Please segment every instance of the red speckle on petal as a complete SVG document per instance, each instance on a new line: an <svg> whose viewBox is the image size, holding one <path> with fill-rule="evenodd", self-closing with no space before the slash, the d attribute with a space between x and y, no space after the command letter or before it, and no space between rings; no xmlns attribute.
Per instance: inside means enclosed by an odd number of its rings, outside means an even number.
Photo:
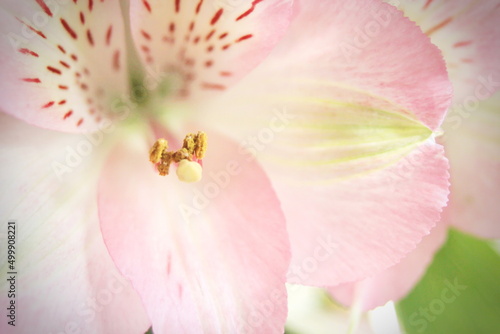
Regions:
<svg viewBox="0 0 500 334"><path fill-rule="evenodd" d="M210 40L213 35L215 34L215 30L212 30L212 31L208 33L205 39L206 41Z"/></svg>
<svg viewBox="0 0 500 334"><path fill-rule="evenodd" d="M36 0L36 2L42 9L45 13L51 17L53 16L52 12L51 11L47 5L44 0Z"/></svg>
<svg viewBox="0 0 500 334"><path fill-rule="evenodd" d="M236 43L252 38L253 36L252 34L249 34L245 35L239 38L235 41Z"/></svg>
<svg viewBox="0 0 500 334"><path fill-rule="evenodd" d="M248 16L254 11L257 4L263 1L264 0L254 0L251 5L251 8L236 18L236 21L238 21Z"/></svg>
<svg viewBox="0 0 500 334"><path fill-rule="evenodd" d="M73 112L74 111L70 110L63 116L63 120L64 120L70 117L73 113Z"/></svg>
<svg viewBox="0 0 500 334"><path fill-rule="evenodd" d="M109 46L111 41L112 33L112 26L111 24L107 31L106 36L106 45Z"/></svg>
<svg viewBox="0 0 500 334"><path fill-rule="evenodd" d="M36 53L26 48L22 48L18 50L20 53L33 56L35 57L39 57L40 56Z"/></svg>
<svg viewBox="0 0 500 334"><path fill-rule="evenodd" d="M23 78L22 80L26 82L35 83L41 83L41 80L38 78Z"/></svg>
<svg viewBox="0 0 500 334"><path fill-rule="evenodd" d="M175 0L175 9L176 13L179 13L180 9L180 0Z"/></svg>
<svg viewBox="0 0 500 334"><path fill-rule="evenodd" d="M143 0L142 2L145 7L150 14L152 11L151 6L147 0Z"/></svg>
<svg viewBox="0 0 500 334"><path fill-rule="evenodd" d="M425 34L429 36L446 26L454 20L452 19L454 18L450 17L441 22L435 26L426 31Z"/></svg>
<svg viewBox="0 0 500 334"><path fill-rule="evenodd" d="M433 1L434 0L427 0L427 1L424 6L423 8L424 10L428 8Z"/></svg>
<svg viewBox="0 0 500 334"><path fill-rule="evenodd" d="M169 30L171 33L175 32L175 23L173 22L172 23L171 22L169 26Z"/></svg>
<svg viewBox="0 0 500 334"><path fill-rule="evenodd" d="M80 118L77 123L77 125L76 123L77 127L81 126L84 120L83 118Z"/></svg>
<svg viewBox="0 0 500 334"><path fill-rule="evenodd" d="M48 108L54 105L56 103L53 101L51 101L47 103L43 106L41 107L45 109L46 108Z"/></svg>
<svg viewBox="0 0 500 334"><path fill-rule="evenodd" d="M219 73L221 74L220 75L224 77L228 77L232 75L232 74L231 72L223 71Z"/></svg>
<svg viewBox="0 0 500 334"><path fill-rule="evenodd" d="M221 40L228 36L228 35L227 31L226 33L221 34L219 37L220 41Z"/></svg>
<svg viewBox="0 0 500 334"><path fill-rule="evenodd" d="M83 26L85 23L85 17L83 12L80 12L80 21Z"/></svg>
<svg viewBox="0 0 500 334"><path fill-rule="evenodd" d="M223 46L222 49L223 50L227 50L231 45L232 44L227 44Z"/></svg>
<svg viewBox="0 0 500 334"><path fill-rule="evenodd" d="M209 45L211 46L207 47L207 52L209 52L209 53L213 51L214 50L214 46L213 45Z"/></svg>
<svg viewBox="0 0 500 334"><path fill-rule="evenodd" d="M196 12L194 13L198 14L200 11L201 7L203 3L203 0L200 0L196 8Z"/></svg>
<svg viewBox="0 0 500 334"><path fill-rule="evenodd" d="M58 105L62 105L66 104L67 101L66 100L62 100L58 102Z"/></svg>
<svg viewBox="0 0 500 334"><path fill-rule="evenodd" d="M39 35L41 37L45 39L47 39L47 38L41 31L36 29L30 25L25 23L25 22L19 19L16 19L30 29L32 31Z"/></svg>
<svg viewBox="0 0 500 334"><path fill-rule="evenodd" d="M210 22L211 25L215 25L218 21L222 15L224 10L222 9L224 8L220 8L213 17Z"/></svg>
<svg viewBox="0 0 500 334"><path fill-rule="evenodd" d="M63 85L59 85L58 88L62 90L67 90L70 88L67 86Z"/></svg>
<svg viewBox="0 0 500 334"><path fill-rule="evenodd" d="M141 33L144 38L149 41L151 40L151 36L150 34L143 30L141 30Z"/></svg>
<svg viewBox="0 0 500 334"><path fill-rule="evenodd" d="M87 37L88 41L91 46L94 46L94 42L92 34L90 30L87 30Z"/></svg>
<svg viewBox="0 0 500 334"><path fill-rule="evenodd" d="M88 3L88 8L90 12L93 10L93 0L89 0Z"/></svg>
<svg viewBox="0 0 500 334"><path fill-rule="evenodd" d="M474 42L470 40L468 41L463 41L455 43L455 44L452 46L456 48L461 47L467 46L473 43Z"/></svg>
<svg viewBox="0 0 500 334"><path fill-rule="evenodd" d="M76 38L78 37L76 33L69 25L65 20L61 18L60 20L62 25L70 36L74 39L78 39Z"/></svg>
<svg viewBox="0 0 500 334"><path fill-rule="evenodd" d="M75 62L78 61L78 57L74 54L72 54L71 57Z"/></svg>
<svg viewBox="0 0 500 334"><path fill-rule="evenodd" d="M63 61L60 61L60 64L65 67L69 69L70 69L70 65Z"/></svg>
<svg viewBox="0 0 500 334"><path fill-rule="evenodd" d="M209 60L210 61L206 61L204 65L206 65L204 66L208 68L211 67L213 65L213 61Z"/></svg>
<svg viewBox="0 0 500 334"><path fill-rule="evenodd" d="M66 50L60 45L58 45L59 50L64 54L66 54Z"/></svg>
<svg viewBox="0 0 500 334"><path fill-rule="evenodd" d="M56 74L61 75L62 73L59 69L49 66L47 66L47 70L48 70L53 73Z"/></svg>

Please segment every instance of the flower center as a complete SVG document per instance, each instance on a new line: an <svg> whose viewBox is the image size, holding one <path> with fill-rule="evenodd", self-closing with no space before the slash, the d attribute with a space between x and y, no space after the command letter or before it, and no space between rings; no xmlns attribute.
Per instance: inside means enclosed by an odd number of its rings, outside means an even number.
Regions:
<svg viewBox="0 0 500 334"><path fill-rule="evenodd" d="M155 165L159 174L164 176L169 174L170 166L173 162L177 164L177 175L180 181L191 183L201 180L202 174L202 168L201 163L207 148L207 135L203 132L200 131L196 134L189 134L185 136L182 148L176 151L169 151L167 139L162 138L158 139L151 148L149 160Z"/></svg>

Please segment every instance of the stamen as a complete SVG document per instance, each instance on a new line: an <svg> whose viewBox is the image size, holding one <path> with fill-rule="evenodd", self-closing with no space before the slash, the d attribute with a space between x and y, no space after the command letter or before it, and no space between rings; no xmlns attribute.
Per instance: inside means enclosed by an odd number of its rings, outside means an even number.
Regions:
<svg viewBox="0 0 500 334"><path fill-rule="evenodd" d="M205 133L201 131L195 134L189 134L185 136L182 148L176 151L168 151L168 141L162 138L157 140L151 148L149 154L149 160L154 164L155 164L160 175L164 176L169 174L169 169L172 162L178 164L176 173L180 181L191 183L199 181L202 175L202 167L199 162L205 155L207 148L207 137Z"/></svg>
<svg viewBox="0 0 500 334"><path fill-rule="evenodd" d="M150 150L150 161L153 163L159 163L161 160L163 151L167 149L168 149L168 142L164 139L158 139Z"/></svg>

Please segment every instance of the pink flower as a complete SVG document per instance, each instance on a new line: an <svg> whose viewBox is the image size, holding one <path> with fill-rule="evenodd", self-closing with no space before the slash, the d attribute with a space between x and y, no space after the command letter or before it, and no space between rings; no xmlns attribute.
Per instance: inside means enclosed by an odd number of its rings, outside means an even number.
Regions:
<svg viewBox="0 0 500 334"><path fill-rule="evenodd" d="M2 221L17 219L18 309L20 330L41 332L142 333L152 322L154 333L282 333L287 312L285 282L330 285L361 279L389 267L413 249L439 219L448 195L448 166L441 147L434 139L450 102L451 89L440 52L417 27L391 6L375 1L312 1L292 9L292 1L279 0L231 2L174 0L170 1L135 0L127 1L6 1L2 4L0 30L8 37L0 40L1 108L8 115L2 115ZM204 178L196 184L181 183L174 175L160 177L148 160L148 150L159 137L167 138L170 150L178 150L185 135L200 130L208 134L208 150L202 164Z"/></svg>
<svg viewBox="0 0 500 334"><path fill-rule="evenodd" d="M450 202L444 212L441 222L423 242L399 264L371 278L355 284L348 284L330 289L335 297L345 304L351 304L357 295L359 299L358 303L366 310L384 304L390 299L396 300L406 295L421 278L436 252L446 239L446 232L449 227L454 227L484 238L500 238L499 222L500 210L496 200L500 185L499 124L500 96L498 92L500 85L500 67L498 61L500 49L500 31L498 27L500 8L497 3L488 1L477 2L469 0L453 1L437 0L435 1L402 1L400 7L407 16L416 21L422 29L443 52L454 89L454 99L448 115L443 125L444 136L438 139L444 146L451 165L451 189Z"/></svg>

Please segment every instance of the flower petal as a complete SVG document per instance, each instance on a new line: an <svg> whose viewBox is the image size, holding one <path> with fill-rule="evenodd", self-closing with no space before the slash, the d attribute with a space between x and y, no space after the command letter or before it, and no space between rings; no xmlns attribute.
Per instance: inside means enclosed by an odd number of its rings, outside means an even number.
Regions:
<svg viewBox="0 0 500 334"><path fill-rule="evenodd" d="M196 332L219 333L275 333L283 330L286 316L285 274L289 263L289 247L285 229L285 222L275 195L265 175L257 164L245 162L234 144L208 131L209 148L203 163L204 177L201 182L193 184L182 183L175 178L173 170L168 177L160 177L149 163L146 142L130 142L116 149L108 161L100 183L99 208L103 235L107 246L120 271L131 280L142 298L153 324L153 332L192 333Z"/></svg>
<svg viewBox="0 0 500 334"><path fill-rule="evenodd" d="M242 146L253 152L261 162L272 179L287 219L292 248L292 270L288 278L296 282L319 285L332 285L364 278L395 264L421 240L439 220L442 207L446 204L448 191L448 166L441 147L434 143L432 131L440 126L451 100L451 86L447 78L444 62L438 50L418 28L393 7L376 1L318 2L306 4L275 52L233 91L234 95L222 97L199 115L232 136L242 140Z"/></svg>
<svg viewBox="0 0 500 334"><path fill-rule="evenodd" d="M0 84L0 108L5 112L36 126L68 132L81 132L97 129L104 118L113 118L111 107L117 100L126 98L124 94L128 85L127 72L123 65L124 51L124 30L119 1L65 1L63 5L56 1L34 0L25 1L7 0L0 5L0 31L7 37L0 39L0 70L2 77Z"/></svg>
<svg viewBox="0 0 500 334"><path fill-rule="evenodd" d="M118 272L107 252L101 237L98 223L96 199L97 169L93 164L96 153L77 162L77 156L78 148L85 139L79 136L63 134L35 128L4 114L0 114L1 129L0 134L0 182L2 189L0 200L1 237L0 262L1 273L0 290L0 304L7 305L15 299L17 316L15 330L19 333L60 333L64 332L107 333L144 333L150 324L138 295ZM7 221L16 220L15 270L7 270ZM9 285L5 276L8 271L16 271L16 297L8 300ZM54 167L58 164L72 170L60 180ZM0 324L0 333L12 333L12 327L3 318ZM68 158L71 166L65 165ZM125 314L134 314L130 317L124 317Z"/></svg>
<svg viewBox="0 0 500 334"><path fill-rule="evenodd" d="M196 99L223 91L261 62L279 40L286 30L292 13L292 0L261 0L229 2L214 0L183 1L179 0L133 0L132 5L132 22L134 37L142 59L149 67L151 77L161 85L168 85L168 92L182 98Z"/></svg>
<svg viewBox="0 0 500 334"><path fill-rule="evenodd" d="M444 217L449 223L467 232L486 238L500 238L500 225L498 221L500 214L500 208L498 204L498 192L500 186L500 93L497 92L493 97L479 103L477 109L471 113L465 112L462 117L457 113L453 115L453 123L451 120L443 139L447 154L450 160L452 191L449 205L446 209Z"/></svg>
<svg viewBox="0 0 500 334"><path fill-rule="evenodd" d="M475 92L473 90L479 78L487 78L494 72L500 73L500 64L497 59L500 52L500 31L497 26L500 18L500 7L496 1L457 0L422 1L400 0L398 7L412 20L416 22L438 47L442 50L453 85L455 98L459 100ZM490 95L495 91L489 91Z"/></svg>
<svg viewBox="0 0 500 334"><path fill-rule="evenodd" d="M356 302L356 298L360 299L359 304L363 311L370 310L383 305L392 300L396 301L407 295L421 278L432 261L434 255L443 244L445 242L448 225L444 224L439 224L422 241L416 248L397 264L389 268L374 276L359 282L349 283L329 288L330 293L340 302L347 306L351 306Z"/></svg>

